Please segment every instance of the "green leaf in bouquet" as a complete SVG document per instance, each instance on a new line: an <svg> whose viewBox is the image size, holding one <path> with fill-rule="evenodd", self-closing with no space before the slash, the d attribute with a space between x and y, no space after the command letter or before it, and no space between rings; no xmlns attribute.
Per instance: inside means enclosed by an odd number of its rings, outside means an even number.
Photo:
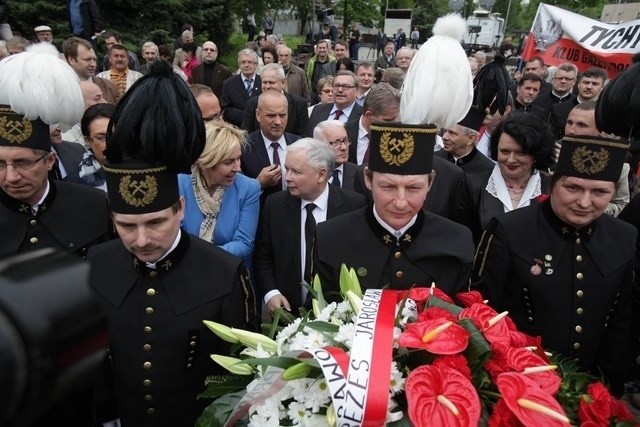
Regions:
<svg viewBox="0 0 640 427"><path fill-rule="evenodd" d="M213 401L203 412L196 422L194 427L222 427L225 425L226 421L246 392L244 391L239 391L237 392L227 394ZM239 427L248 425L247 421L242 420L235 423L235 426Z"/></svg>
<svg viewBox="0 0 640 427"><path fill-rule="evenodd" d="M430 295L426 303L426 307L437 307L442 308L448 311L457 317L463 308L453 304L447 302L439 298L434 295Z"/></svg>
<svg viewBox="0 0 640 427"><path fill-rule="evenodd" d="M471 335L469 339L469 343L465 351L465 355L469 363L472 374L474 378L480 375L484 365L492 356L492 354L490 346L478 328L473 323L471 319L466 318L458 321L459 325L465 328Z"/></svg>
<svg viewBox="0 0 640 427"><path fill-rule="evenodd" d="M320 332L332 333L333 334L338 333L339 329L339 326L335 324L323 321L309 321L303 325Z"/></svg>
<svg viewBox="0 0 640 427"><path fill-rule="evenodd" d="M360 298L364 297L362 291L356 272L353 268L349 268L343 263L340 270L339 280L340 290L342 295L346 295L347 291L351 291Z"/></svg>
<svg viewBox="0 0 640 427"><path fill-rule="evenodd" d="M405 416L401 419L397 421L390 423L387 424L387 427L412 427L412 425L408 417L409 416L405 414Z"/></svg>
<svg viewBox="0 0 640 427"><path fill-rule="evenodd" d="M247 385L253 380L253 376L223 375L214 375L206 378L205 383L206 387L205 391L200 394L199 397L208 398L216 398L235 391L244 390Z"/></svg>
<svg viewBox="0 0 640 427"><path fill-rule="evenodd" d="M281 357L257 358L249 358L241 360L245 364L253 366L272 366L284 369L286 369L300 362L297 358L288 357L280 356Z"/></svg>

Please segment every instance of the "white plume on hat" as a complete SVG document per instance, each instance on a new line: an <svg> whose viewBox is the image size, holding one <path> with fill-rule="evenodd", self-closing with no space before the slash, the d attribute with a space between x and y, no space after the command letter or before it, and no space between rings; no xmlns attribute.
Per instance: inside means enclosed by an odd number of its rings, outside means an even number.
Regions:
<svg viewBox="0 0 640 427"><path fill-rule="evenodd" d="M473 99L473 85L471 72L466 55L460 43L466 30L466 23L459 14L450 14L438 19L433 28L433 37L423 44L413 59L404 81L400 105L400 117L403 124L434 124L439 127L449 128L464 118L469 110Z"/></svg>
<svg viewBox="0 0 640 427"><path fill-rule="evenodd" d="M6 58L0 62L0 104L9 105L15 113L23 114L30 120L40 119L47 124L62 123L69 125L74 125L80 121L84 112L84 101L78 77L74 71L64 60L60 59L57 49L49 43L39 43L28 47L26 51Z"/></svg>

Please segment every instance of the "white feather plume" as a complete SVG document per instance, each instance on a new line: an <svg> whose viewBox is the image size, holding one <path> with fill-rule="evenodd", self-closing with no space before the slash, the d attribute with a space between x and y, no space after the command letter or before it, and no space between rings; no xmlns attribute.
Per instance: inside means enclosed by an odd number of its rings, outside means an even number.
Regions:
<svg viewBox="0 0 640 427"><path fill-rule="evenodd" d="M9 105L13 111L24 115L31 120L39 118L47 124L62 123L72 126L80 121L84 112L84 102L77 75L73 70L64 60L60 59L59 54L55 47L47 43L38 43L27 48L26 52L10 56L0 62L0 104Z"/></svg>
<svg viewBox="0 0 640 427"><path fill-rule="evenodd" d="M438 19L433 29L433 37L423 44L413 59L404 81L400 107L400 117L404 124L434 124L440 127L448 128L463 119L469 110L473 99L473 85L471 72L466 55L460 43L466 30L466 23L459 14L450 14Z"/></svg>

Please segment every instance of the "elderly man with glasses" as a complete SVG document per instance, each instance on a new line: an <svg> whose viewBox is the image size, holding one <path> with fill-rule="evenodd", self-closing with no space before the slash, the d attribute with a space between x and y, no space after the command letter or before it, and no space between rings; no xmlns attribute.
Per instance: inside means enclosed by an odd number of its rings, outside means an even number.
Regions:
<svg viewBox="0 0 640 427"><path fill-rule="evenodd" d="M315 107L309 119L307 130L307 136L312 136L316 125L322 121L327 120L338 120L344 123L358 120L362 114L362 107L356 103L356 98L359 82L357 77L352 71L339 71L336 75L333 82L333 94L334 102L329 104L322 104Z"/></svg>

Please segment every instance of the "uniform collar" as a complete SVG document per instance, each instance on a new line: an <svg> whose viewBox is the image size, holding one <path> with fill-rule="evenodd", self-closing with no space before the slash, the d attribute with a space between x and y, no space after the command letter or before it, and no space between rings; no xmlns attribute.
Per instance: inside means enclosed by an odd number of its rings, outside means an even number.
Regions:
<svg viewBox="0 0 640 427"><path fill-rule="evenodd" d="M447 156L450 162L455 164L459 166L468 164L469 163L473 160L478 152L478 151L475 147L472 147L471 151L463 156L458 158L456 158L452 155L449 152Z"/></svg>
<svg viewBox="0 0 640 427"><path fill-rule="evenodd" d="M370 228L378 238L385 246L390 247L400 246L404 249L414 242L422 229L424 222L424 214L421 209L416 216L415 221L398 239L388 230L380 224L373 211L374 209L373 204L369 205L365 211L365 216Z"/></svg>
<svg viewBox="0 0 640 427"><path fill-rule="evenodd" d="M564 223L555 213L552 208L549 199L541 203L541 209L545 218L554 230L566 240L573 240L576 238L580 238L585 241L587 241L592 237L597 225L597 221L593 221L589 224L579 229L577 229Z"/></svg>
<svg viewBox="0 0 640 427"><path fill-rule="evenodd" d="M189 234L180 230L179 240L174 249L169 251L165 256L155 263L155 269L148 267L146 262L141 261L131 253L131 257L133 266L145 275L149 275L153 272L161 277L166 275L178 266L179 262L182 260L190 245L190 239Z"/></svg>
<svg viewBox="0 0 640 427"><path fill-rule="evenodd" d="M36 216L32 214L32 206L10 196L3 191L0 191L0 202L9 209L27 216ZM43 214L53 203L57 192L55 183L53 181L49 180L47 184L49 188L45 192L42 199L36 204L38 207L37 215Z"/></svg>

